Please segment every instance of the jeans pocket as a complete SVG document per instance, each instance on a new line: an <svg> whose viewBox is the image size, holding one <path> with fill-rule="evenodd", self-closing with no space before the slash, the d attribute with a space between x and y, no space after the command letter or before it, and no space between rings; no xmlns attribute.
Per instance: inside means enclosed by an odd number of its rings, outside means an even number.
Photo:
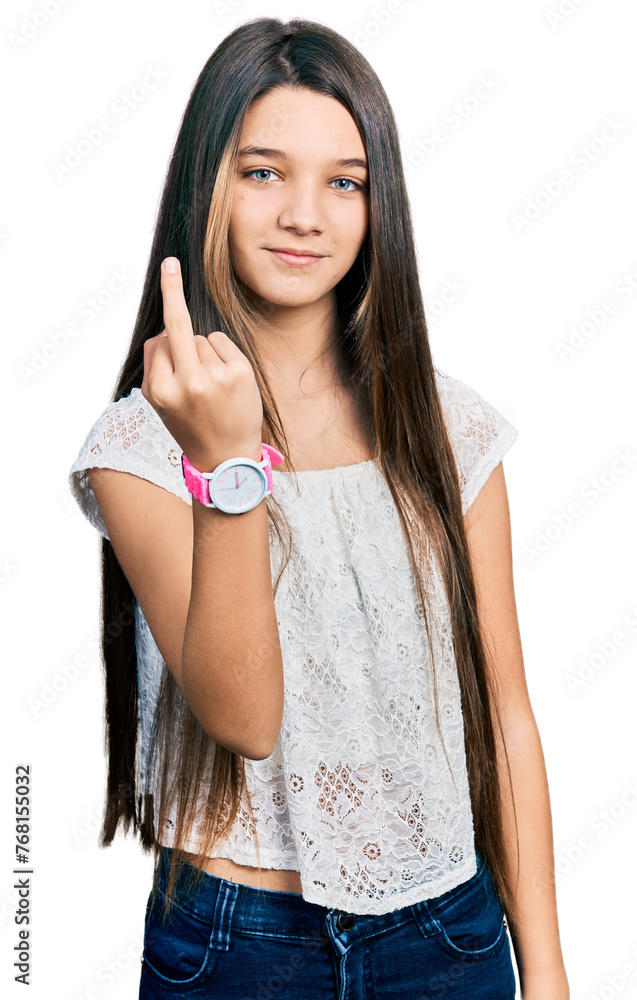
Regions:
<svg viewBox="0 0 637 1000"><path fill-rule="evenodd" d="M148 973L166 987L179 987L181 991L190 987L195 988L212 972L221 952L211 946L212 924L175 902L166 918L163 913L165 895L159 888L155 904L151 909L150 896L147 904L144 931L143 963Z"/></svg>
<svg viewBox="0 0 637 1000"><path fill-rule="evenodd" d="M486 959L498 953L507 941L506 928L503 911L496 896L491 876L483 861L478 867L476 874L456 891L427 901L430 914L439 931L434 937L449 955L470 960Z"/></svg>

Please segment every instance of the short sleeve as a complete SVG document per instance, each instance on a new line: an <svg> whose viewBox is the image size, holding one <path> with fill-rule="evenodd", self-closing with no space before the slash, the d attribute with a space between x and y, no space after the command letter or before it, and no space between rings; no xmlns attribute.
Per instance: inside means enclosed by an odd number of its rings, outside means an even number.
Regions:
<svg viewBox="0 0 637 1000"><path fill-rule="evenodd" d="M136 387L126 396L109 404L91 428L68 474L71 493L89 522L108 540L108 533L86 471L92 467L110 468L130 473L150 481L179 497L191 506L191 496L185 484L181 463L181 449L155 410L143 395L140 388Z"/></svg>
<svg viewBox="0 0 637 1000"><path fill-rule="evenodd" d="M465 514L490 476L518 436L518 431L504 416L469 386L436 368L436 377L442 406L458 468L462 501L462 512Z"/></svg>

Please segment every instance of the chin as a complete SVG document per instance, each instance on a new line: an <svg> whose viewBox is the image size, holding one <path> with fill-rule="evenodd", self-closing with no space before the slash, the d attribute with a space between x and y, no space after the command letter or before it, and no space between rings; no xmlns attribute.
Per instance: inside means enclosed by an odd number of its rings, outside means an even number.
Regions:
<svg viewBox="0 0 637 1000"><path fill-rule="evenodd" d="M321 298L325 293L325 291L306 288L297 288L288 292L283 291L278 295L274 292L273 287L269 288L265 287L253 286L248 290L251 296L264 304L265 306L289 308L309 305Z"/></svg>

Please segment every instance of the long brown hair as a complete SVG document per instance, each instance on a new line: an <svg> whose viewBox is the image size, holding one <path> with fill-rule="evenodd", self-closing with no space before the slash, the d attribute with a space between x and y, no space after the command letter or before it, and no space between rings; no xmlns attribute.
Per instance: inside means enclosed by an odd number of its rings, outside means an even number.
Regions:
<svg viewBox="0 0 637 1000"><path fill-rule="evenodd" d="M141 301L129 349L111 400L115 401L143 382L143 343L164 328L160 275L160 262L170 254L180 259L184 291L196 335L223 329L251 361L263 401L263 439L288 455L287 438L252 336L255 319L264 320L231 265L227 236L237 152L245 115L255 99L279 86L305 88L338 100L355 120L365 146L369 167L369 228L356 261L335 289L337 317L333 351L339 379L355 400L360 420L397 506L432 650L420 556L429 547L438 563L449 603L461 697L475 840L493 877L496 893L513 928L516 914L504 846L496 725L502 730L496 704L496 692L481 631L461 504L459 479L437 389L416 262L412 224L396 125L388 98L376 74L360 52L338 33L314 21L254 18L225 36L201 71L186 106L165 181ZM161 849L155 825L155 807L161 831L175 801L177 808L165 912L169 911L185 849L203 859L235 821L254 825L242 757L212 742L192 713L170 671L164 666L152 730L152 792L141 795L137 671L134 620L112 633L112 623L136 600L108 540L102 539L102 651L105 667L108 782L100 846L109 846L121 821L125 833L131 824L144 849L155 852L155 890ZM266 499L270 529L288 546L274 590L291 553L290 530L273 494ZM201 833L185 847L196 819ZM436 721L441 735L434 674Z"/></svg>

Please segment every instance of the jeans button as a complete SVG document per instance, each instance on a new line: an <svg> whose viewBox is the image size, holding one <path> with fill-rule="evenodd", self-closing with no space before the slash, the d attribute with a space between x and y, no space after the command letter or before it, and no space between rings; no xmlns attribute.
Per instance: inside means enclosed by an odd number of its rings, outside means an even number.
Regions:
<svg viewBox="0 0 637 1000"><path fill-rule="evenodd" d="M354 925L355 921L355 916L351 914L344 913L339 915L337 922L338 929L346 931L351 929Z"/></svg>

